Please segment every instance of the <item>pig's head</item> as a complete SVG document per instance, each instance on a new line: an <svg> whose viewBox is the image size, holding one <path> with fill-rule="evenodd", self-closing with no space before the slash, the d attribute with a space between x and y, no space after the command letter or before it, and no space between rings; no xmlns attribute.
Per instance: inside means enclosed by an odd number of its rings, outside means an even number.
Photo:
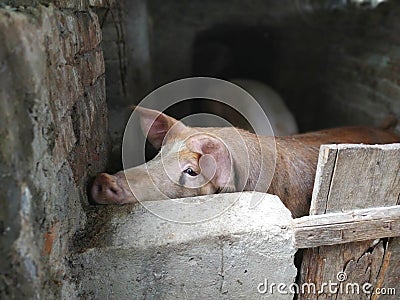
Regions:
<svg viewBox="0 0 400 300"><path fill-rule="evenodd" d="M205 131L200 128L194 128L186 126L181 122L158 111L137 107L135 111L139 112L142 130L147 136L148 141L156 148L160 150L157 156L152 160L142 165L119 172L113 175L102 173L97 176L91 188L91 196L96 203L103 204L123 204L138 201L154 200L166 198L178 198L216 193L223 191L234 191L234 184L232 158L228 148L224 142L209 130Z"/></svg>

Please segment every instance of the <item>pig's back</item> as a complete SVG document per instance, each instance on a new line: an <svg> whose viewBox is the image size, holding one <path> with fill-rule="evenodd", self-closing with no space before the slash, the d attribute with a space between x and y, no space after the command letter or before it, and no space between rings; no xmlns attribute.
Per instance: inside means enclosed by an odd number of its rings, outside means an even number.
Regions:
<svg viewBox="0 0 400 300"><path fill-rule="evenodd" d="M285 137L281 139L292 139L310 145L314 145L329 144L355 143L374 144L394 143L400 141L400 137L390 131L376 128L364 127L340 127L338 128L328 129L314 132L296 135L289 137Z"/></svg>
<svg viewBox="0 0 400 300"><path fill-rule="evenodd" d="M270 187L268 191L279 196L292 213L294 217L308 215L314 181L317 162L320 145L325 144L359 143L370 144L382 144L400 142L400 137L391 132L380 129L361 127L343 127L284 137L277 137L276 142L277 156L275 173Z"/></svg>

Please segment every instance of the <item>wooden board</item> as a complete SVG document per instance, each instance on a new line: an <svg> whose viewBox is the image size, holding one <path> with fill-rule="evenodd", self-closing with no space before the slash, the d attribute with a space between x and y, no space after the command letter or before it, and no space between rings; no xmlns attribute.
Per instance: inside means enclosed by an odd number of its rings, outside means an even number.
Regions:
<svg viewBox="0 0 400 300"><path fill-rule="evenodd" d="M293 220L293 227L295 239L295 245L298 249L340 244L358 241L363 241L372 239L391 237L400 237L400 205L395 206L354 210L342 213L332 213L320 215L315 215L298 218Z"/></svg>
<svg viewBox="0 0 400 300"><path fill-rule="evenodd" d="M400 144L380 145L344 145L329 145L321 146L311 207L310 214L323 214L371 207L392 206L398 204L400 196ZM299 284L312 283L319 287L330 282L337 283L342 286L353 284L361 287L369 283L374 287L396 288L400 294L400 281L388 280L388 278L398 278L400 271L398 267L399 255L399 246L398 237L390 240L373 240L307 249L304 254L300 275ZM362 293L358 294L335 291L331 293L326 289L321 293L301 293L297 299L378 299L379 296ZM338 274L340 278L344 276L347 280L339 281Z"/></svg>

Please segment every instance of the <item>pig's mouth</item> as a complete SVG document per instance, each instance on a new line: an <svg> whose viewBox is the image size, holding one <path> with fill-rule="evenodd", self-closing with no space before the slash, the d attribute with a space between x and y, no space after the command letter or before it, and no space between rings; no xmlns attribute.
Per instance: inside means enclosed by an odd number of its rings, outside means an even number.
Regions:
<svg viewBox="0 0 400 300"><path fill-rule="evenodd" d="M98 174L93 183L91 189L91 196L94 202L98 204L124 204L134 202L135 198L130 190L126 185L126 181L116 176L111 175L104 173Z"/></svg>

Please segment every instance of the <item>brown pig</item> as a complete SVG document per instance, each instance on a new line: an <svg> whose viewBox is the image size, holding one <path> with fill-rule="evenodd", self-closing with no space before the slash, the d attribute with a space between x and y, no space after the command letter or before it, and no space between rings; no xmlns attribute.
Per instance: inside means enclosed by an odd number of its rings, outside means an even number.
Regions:
<svg viewBox="0 0 400 300"><path fill-rule="evenodd" d="M97 204L123 204L132 202L170 198L178 198L224 192L247 191L259 191L278 195L294 217L308 215L320 145L325 144L356 143L375 144L400 142L400 138L388 130L363 127L343 127L284 137L259 136L243 130L232 127L210 128L189 127L177 120L158 111L137 107L141 120L142 129L147 135L148 142L161 151L154 159L142 165L121 171L113 175L102 173L97 176L91 188L91 196Z"/></svg>

